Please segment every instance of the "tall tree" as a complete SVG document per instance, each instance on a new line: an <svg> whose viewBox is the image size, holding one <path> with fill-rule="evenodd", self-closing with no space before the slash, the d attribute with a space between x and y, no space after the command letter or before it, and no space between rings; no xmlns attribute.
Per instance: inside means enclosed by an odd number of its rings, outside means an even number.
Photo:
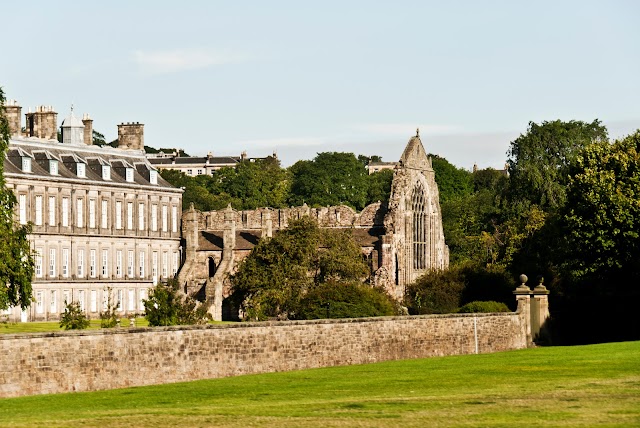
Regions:
<svg viewBox="0 0 640 428"><path fill-rule="evenodd" d="M559 120L537 124L530 121L528 131L512 142L508 151L508 169L510 176L510 198L512 205L516 210L526 209L531 204L537 205L545 211L555 210L563 205L566 199L566 188L569 176L569 166L572 161L582 149L593 141L607 141L607 130L597 119L590 123L575 121L564 122Z"/></svg>
<svg viewBox="0 0 640 428"><path fill-rule="evenodd" d="M23 310L31 304L32 290L31 282L34 271L34 264L27 235L30 231L30 225L18 225L14 220L14 207L16 203L16 198L12 191L6 187L3 165L0 161L0 237L0 285L0 309L5 309L11 306L20 306ZM4 105L5 101L4 92L0 86L0 153L3 159L9 145L10 132L8 122L6 118Z"/></svg>
<svg viewBox="0 0 640 428"><path fill-rule="evenodd" d="M432 165L435 172L435 179L438 185L440 198L440 202L471 195L473 190L472 173L462 168L457 168L444 158L437 155L429 155L432 160Z"/></svg>
<svg viewBox="0 0 640 428"><path fill-rule="evenodd" d="M573 164L568 192L568 202L562 219L571 252L570 267L576 276L622 271L630 278L639 276L640 258L640 130L635 133L614 143L598 142L587 147Z"/></svg>
<svg viewBox="0 0 640 428"><path fill-rule="evenodd" d="M319 154L311 161L299 161L290 168L292 179L291 186L290 205L301 205L305 203L311 206L348 205L357 210L362 210L367 204L367 172L364 164L352 153L324 152Z"/></svg>

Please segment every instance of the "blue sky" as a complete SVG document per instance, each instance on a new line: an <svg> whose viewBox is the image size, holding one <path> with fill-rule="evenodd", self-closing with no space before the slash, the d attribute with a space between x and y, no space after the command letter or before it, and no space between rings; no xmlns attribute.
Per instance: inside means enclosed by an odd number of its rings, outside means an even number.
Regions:
<svg viewBox="0 0 640 428"><path fill-rule="evenodd" d="M397 160L405 144L419 126L427 151L443 156L459 167L503 167L509 142L525 131L529 121L601 119L615 138L640 129L640 1L483 1L321 1L126 1L93 2L37 1L3 3L1 14L5 40L0 66L0 83L9 99L17 99L24 112L38 105L54 105L61 122L73 102L77 115L90 112L96 130L115 140L118 122L138 121L145 124L145 144L157 147L181 147L191 154L237 155L244 149L251 156L264 156L276 151L285 166L323 151L345 151Z"/></svg>

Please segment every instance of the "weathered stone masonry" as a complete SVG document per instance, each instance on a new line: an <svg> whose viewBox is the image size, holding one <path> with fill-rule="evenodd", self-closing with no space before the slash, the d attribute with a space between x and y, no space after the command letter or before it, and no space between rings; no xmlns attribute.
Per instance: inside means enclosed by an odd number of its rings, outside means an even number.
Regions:
<svg viewBox="0 0 640 428"><path fill-rule="evenodd" d="M140 328L40 334L0 335L0 397L80 391L88 391L215 378L254 373L262 373L435 356L494 352L527 347L528 313L519 309L517 313L494 314L442 315L333 320L244 323L215 326Z"/></svg>

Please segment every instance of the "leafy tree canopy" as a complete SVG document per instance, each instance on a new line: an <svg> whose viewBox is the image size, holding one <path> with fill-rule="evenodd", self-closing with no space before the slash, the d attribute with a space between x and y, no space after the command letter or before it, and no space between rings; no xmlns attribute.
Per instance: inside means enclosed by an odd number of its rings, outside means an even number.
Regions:
<svg viewBox="0 0 640 428"><path fill-rule="evenodd" d="M31 281L34 271L34 264L29 242L27 236L30 231L30 225L18 225L14 220L14 207L16 203L16 198L13 192L6 187L3 163L0 161L0 237L0 285L0 309L5 309L11 306L19 306L24 309L31 305L32 291ZM0 86L0 153L3 159L8 148L10 135L8 122L6 118L4 105L5 101L4 92Z"/></svg>
<svg viewBox="0 0 640 428"><path fill-rule="evenodd" d="M339 283L359 281L367 275L368 269L360 253L360 249L348 231L339 231L319 228L316 222L307 216L290 222L287 228L277 231L272 238L261 240L248 256L240 262L237 272L231 276L233 302L244 312L246 319L294 318L298 312L300 299L311 289L329 281Z"/></svg>
<svg viewBox="0 0 640 428"><path fill-rule="evenodd" d="M557 120L549 122L545 121L541 125L530 121L528 131L512 142L507 153L508 157L507 163L510 176L510 198L512 204L517 211L521 207L525 208L531 204L539 205L545 211L554 210L564 205L566 198L566 188L569 178L569 167L571 163L582 149L592 142L599 141L603 142L607 140L607 131L598 119L588 123L580 121L573 121L565 122Z"/></svg>
<svg viewBox="0 0 640 428"><path fill-rule="evenodd" d="M435 179L438 186L440 198L440 202L444 202L455 198L459 198L467 196L471 194L473 190L473 182L471 173L462 168L457 168L444 158L437 155L430 154L432 161L432 165L435 172Z"/></svg>

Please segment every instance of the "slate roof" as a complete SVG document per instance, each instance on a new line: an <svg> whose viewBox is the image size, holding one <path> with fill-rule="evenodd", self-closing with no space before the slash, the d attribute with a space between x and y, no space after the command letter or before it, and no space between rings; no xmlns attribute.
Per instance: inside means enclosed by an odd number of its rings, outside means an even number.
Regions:
<svg viewBox="0 0 640 428"><path fill-rule="evenodd" d="M83 146L64 144L54 140L47 140L35 138L12 138L5 156L4 163L5 174L15 174L33 178L57 178L82 180L88 182L135 184L175 190L180 191L171 185L158 174L157 179L157 185L150 184L150 170L156 170L147 160L143 152L137 151L125 150L104 146ZM22 171L22 157L26 155L34 159L31 163L31 173ZM58 174L53 175L49 173L48 159L58 159ZM86 177L78 177L76 173L76 165L79 161L86 164ZM126 167L134 167L134 183L126 182ZM104 180L102 174L102 165L111 165L110 180Z"/></svg>

